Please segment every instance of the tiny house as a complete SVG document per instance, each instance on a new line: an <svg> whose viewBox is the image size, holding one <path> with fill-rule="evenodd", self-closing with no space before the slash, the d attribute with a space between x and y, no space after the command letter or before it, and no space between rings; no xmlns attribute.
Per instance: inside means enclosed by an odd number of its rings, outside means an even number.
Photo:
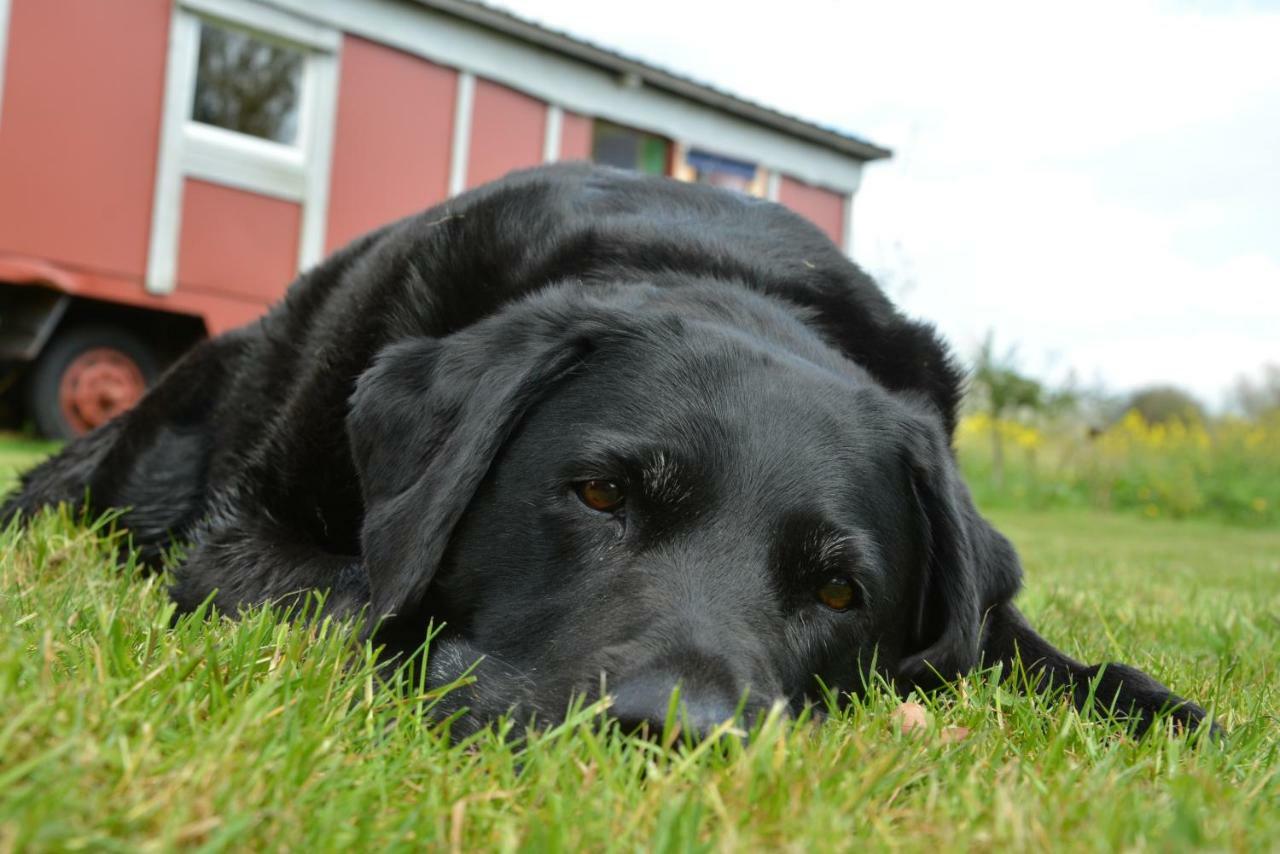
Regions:
<svg viewBox="0 0 1280 854"><path fill-rule="evenodd" d="M367 230L522 167L563 159L584 159L731 188L777 200L811 219L840 245L850 245L851 207L865 163L891 154L875 144L792 117L475 2L443 0L0 0L0 381L14 409L49 436L69 437L93 428L134 403L163 367L200 339L251 321L278 299L297 272Z"/></svg>

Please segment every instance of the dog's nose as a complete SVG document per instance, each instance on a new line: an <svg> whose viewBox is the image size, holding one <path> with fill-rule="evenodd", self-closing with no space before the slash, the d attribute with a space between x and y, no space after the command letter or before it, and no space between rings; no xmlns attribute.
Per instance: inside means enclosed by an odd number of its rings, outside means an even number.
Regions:
<svg viewBox="0 0 1280 854"><path fill-rule="evenodd" d="M696 686L684 685L674 674L648 673L625 681L612 691L613 701L610 713L618 722L624 732L659 736L663 733L671 706L673 692L679 688L679 700L673 721L680 724L682 730L699 737L705 737L719 725L735 717L738 703L736 698L731 699L717 691L699 691Z"/></svg>

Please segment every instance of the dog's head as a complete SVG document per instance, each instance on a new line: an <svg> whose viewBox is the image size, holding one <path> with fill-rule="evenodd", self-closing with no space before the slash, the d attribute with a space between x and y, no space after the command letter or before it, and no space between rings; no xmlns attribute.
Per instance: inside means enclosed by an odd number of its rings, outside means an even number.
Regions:
<svg viewBox="0 0 1280 854"><path fill-rule="evenodd" d="M912 685L950 677L977 664L984 609L1013 595L1021 575L1013 550L977 513L955 469L941 415L921 398L891 393L816 335L802 311L738 287L707 284L667 287L551 288L446 338L409 340L389 347L359 382L348 423L366 505L362 547L376 614L388 615L387 636L418 644L430 619L448 624L430 670L445 680L483 656L479 682L468 698L476 722L516 705L554 719L573 697L609 692L623 724L661 723L676 685L691 725L703 727L729 717L744 697L749 712L782 698L794 706L820 696L820 684L838 692L858 691L873 668Z"/></svg>

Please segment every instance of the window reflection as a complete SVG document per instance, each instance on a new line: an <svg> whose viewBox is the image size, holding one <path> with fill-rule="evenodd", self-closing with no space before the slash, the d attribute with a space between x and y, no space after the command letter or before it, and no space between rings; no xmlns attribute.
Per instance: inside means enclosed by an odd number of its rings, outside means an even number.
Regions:
<svg viewBox="0 0 1280 854"><path fill-rule="evenodd" d="M297 139L299 99L304 57L301 51L273 44L246 33L202 22L192 118L198 122L285 144L293 144Z"/></svg>

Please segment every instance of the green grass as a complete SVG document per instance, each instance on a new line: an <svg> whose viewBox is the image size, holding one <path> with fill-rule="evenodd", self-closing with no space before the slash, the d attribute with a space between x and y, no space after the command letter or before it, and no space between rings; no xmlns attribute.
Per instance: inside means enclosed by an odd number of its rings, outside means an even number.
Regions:
<svg viewBox="0 0 1280 854"><path fill-rule="evenodd" d="M1177 690L1212 706L1231 734L1221 746L1159 736L1136 741L1057 702L1014 694L980 673L930 701L931 729L925 736L902 735L889 716L899 700L880 690L825 725L768 719L745 747L733 738L667 750L596 727L590 709L520 744L487 734L454 746L422 714L432 695L375 688L371 651L354 642L350 626L288 623L261 611L239 622L185 617L173 628L163 580L113 566L110 537L55 515L42 519L28 535L0 534L0 851L165 848L419 849L429 847L529 849L882 848L951 850L1018 848L1275 850L1280 834L1280 765L1277 716L1280 651L1280 533L1082 513L1001 513L995 520L1020 545L1029 573L1023 607L1047 635L1083 659L1125 661L1149 669ZM958 743L938 738L942 726L966 726L971 735Z"/></svg>
<svg viewBox="0 0 1280 854"><path fill-rule="evenodd" d="M60 443L11 435L0 434L0 493L5 493L17 480L19 474L60 447Z"/></svg>

